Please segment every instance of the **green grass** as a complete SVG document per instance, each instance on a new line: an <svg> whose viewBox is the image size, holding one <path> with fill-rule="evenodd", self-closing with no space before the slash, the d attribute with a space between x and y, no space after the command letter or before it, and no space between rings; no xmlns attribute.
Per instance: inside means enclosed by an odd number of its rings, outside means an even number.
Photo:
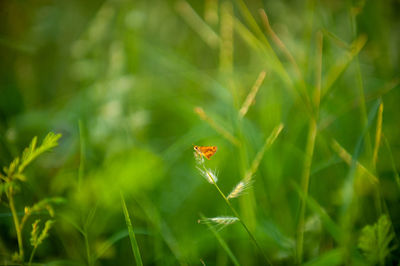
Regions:
<svg viewBox="0 0 400 266"><path fill-rule="evenodd" d="M135 233L133 230L133 228L131 220L129 217L128 208L127 210L126 205L124 197L121 191L121 199L122 209L124 212L126 227L128 227L129 236L129 240L131 241L133 255L135 256L136 265L143 265L142 258L140 255L139 247L136 240Z"/></svg>
<svg viewBox="0 0 400 266"><path fill-rule="evenodd" d="M309 265L393 265L400 260L399 240L400 186L399 169L400 146L398 117L400 58L398 51L400 36L397 29L399 6L396 1L218 1L214 0L198 1L98 1L47 2L5 1L0 3L0 187L0 264L25 263L39 264L98 265ZM197 164L193 157L193 145L219 147L211 159ZM38 242L45 222L54 220L50 228ZM37 140L42 140L49 145L40 146Z"/></svg>
<svg viewBox="0 0 400 266"><path fill-rule="evenodd" d="M121 191L121 201L123 212L125 217L126 225L128 229L130 241L132 247L132 251L134 255L136 264L142 266L143 264L141 257L139 248L136 239L133 227L131 221L126 205L124 197Z"/></svg>

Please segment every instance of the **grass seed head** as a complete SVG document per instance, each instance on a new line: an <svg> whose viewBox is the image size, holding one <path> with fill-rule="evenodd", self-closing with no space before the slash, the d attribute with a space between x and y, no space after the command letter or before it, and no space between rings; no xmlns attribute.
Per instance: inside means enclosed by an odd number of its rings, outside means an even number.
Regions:
<svg viewBox="0 0 400 266"><path fill-rule="evenodd" d="M205 224L211 224L215 226L220 230L227 226L232 224L238 221L239 220L237 217L225 216L219 216L217 217L207 218L201 219L197 222Z"/></svg>
<svg viewBox="0 0 400 266"><path fill-rule="evenodd" d="M236 198L243 194L248 188L250 188L253 182L252 181L242 180L236 185L230 193L227 198L230 199Z"/></svg>
<svg viewBox="0 0 400 266"><path fill-rule="evenodd" d="M214 184L212 183L217 183L218 179L217 175L215 170L208 169L204 167L203 169L199 167L197 167L201 174L209 183Z"/></svg>

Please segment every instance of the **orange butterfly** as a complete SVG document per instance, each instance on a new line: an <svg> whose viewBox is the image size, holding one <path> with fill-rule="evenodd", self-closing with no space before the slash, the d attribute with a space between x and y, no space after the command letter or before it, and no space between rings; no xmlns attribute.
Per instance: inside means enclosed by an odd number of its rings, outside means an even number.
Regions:
<svg viewBox="0 0 400 266"><path fill-rule="evenodd" d="M209 160L210 160L210 157L214 155L217 150L217 147L215 146L194 146L194 150L199 154L204 156L205 157Z"/></svg>

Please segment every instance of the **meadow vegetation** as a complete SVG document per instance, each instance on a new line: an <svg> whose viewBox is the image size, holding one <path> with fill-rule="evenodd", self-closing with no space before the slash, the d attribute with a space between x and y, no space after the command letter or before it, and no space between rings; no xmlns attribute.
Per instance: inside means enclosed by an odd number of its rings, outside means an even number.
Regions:
<svg viewBox="0 0 400 266"><path fill-rule="evenodd" d="M165 1L92 0L88 1L0 1L0 229L0 264L9 265L378 265L397 265L400 260L400 160L399 115L400 31L400 1L317 1L171 0ZM217 151L209 160L193 146L218 146Z"/></svg>

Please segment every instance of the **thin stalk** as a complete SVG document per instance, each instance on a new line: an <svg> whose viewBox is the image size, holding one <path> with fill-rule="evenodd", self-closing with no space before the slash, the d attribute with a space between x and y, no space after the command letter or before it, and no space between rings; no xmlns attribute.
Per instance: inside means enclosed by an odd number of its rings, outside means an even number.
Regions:
<svg viewBox="0 0 400 266"><path fill-rule="evenodd" d="M362 126L365 127L368 123L367 110L365 102L364 92L364 88L363 84L362 75L358 54L354 55L354 59L356 67L356 79L358 87L358 93L360 104L360 109L362 122ZM350 11L350 21L354 37L358 36L357 35L357 26L356 17L357 13L356 12L352 12L351 8ZM372 149L371 140L369 132L367 132L366 139L364 143L367 155L371 155L372 153Z"/></svg>
<svg viewBox="0 0 400 266"><path fill-rule="evenodd" d="M85 134L84 130L85 130L82 120L79 120L78 124L79 126L80 146L80 160L78 176L78 190L80 191L83 177L85 170L85 163L86 145L86 141Z"/></svg>
<svg viewBox="0 0 400 266"><path fill-rule="evenodd" d="M83 235L84 235L85 242L85 246L87 255L87 261L89 266L92 265L92 262L90 248L89 243L86 230L85 230Z"/></svg>
<svg viewBox="0 0 400 266"><path fill-rule="evenodd" d="M315 141L317 130L317 126L316 122L313 118L310 123L305 156L303 172L301 182L301 189L304 195L304 197L301 201L300 213L297 231L297 263L301 265L303 252L304 232L305 216L306 202L308 194L310 176L310 172L315 143Z"/></svg>
<svg viewBox="0 0 400 266"><path fill-rule="evenodd" d="M226 203L229 207L234 215L239 219L239 221L247 232L251 239L255 245L259 250L263 256L266 261L267 261L269 265L273 265L272 264L264 252L259 245L253 234L250 231L244 222L243 222L238 213L233 207L228 199L216 183L214 179L213 179L211 175L210 178L211 179L213 184Z"/></svg>
<svg viewBox="0 0 400 266"><path fill-rule="evenodd" d="M383 102L381 102L379 106L377 117L377 121L374 147L373 151L372 160L372 164L374 171L375 174L378 175L376 168L376 166L379 150L381 139L382 127L383 107ZM384 200L381 195L380 188L380 186L377 186L375 197L375 202L377 210L380 216L382 213L382 205L384 205Z"/></svg>
<svg viewBox="0 0 400 266"><path fill-rule="evenodd" d="M189 4L185 1L177 1L175 6L177 11L191 28L202 38L204 42L208 44L212 48L216 48L219 44L221 40L220 38L209 25L203 21L203 20Z"/></svg>
<svg viewBox="0 0 400 266"><path fill-rule="evenodd" d="M273 41L279 48L287 58L291 64L292 64L299 79L303 80L302 74L298 65L296 61L290 52L285 45L280 39L276 33L275 33L270 25L268 17L264 9L259 9L259 12L264 25L266 29L267 33L272 39Z"/></svg>
<svg viewBox="0 0 400 266"><path fill-rule="evenodd" d="M255 83L251 89L245 100L242 105L242 106L239 111L239 118L243 118L246 114L247 113L250 106L254 101L256 95L265 78L266 74L266 71L262 71L259 75Z"/></svg>
<svg viewBox="0 0 400 266"><path fill-rule="evenodd" d="M309 126L309 130L307 139L307 143L305 153L304 166L301 181L301 188L304 196L301 200L300 212L298 225L297 229L297 233L296 258L298 264L302 264L303 249L304 235L305 213L309 187L310 177L310 172L312 161L315 145L315 141L317 133L317 120L319 115L319 111L321 92L322 63L322 57L323 35L319 32L317 35L317 48L318 46L316 65L317 72L315 77L316 79L316 84L313 97L313 104L315 111L315 115L311 119Z"/></svg>
<svg viewBox="0 0 400 266"><path fill-rule="evenodd" d="M34 246L34 247L31 253L29 261L29 266L33 265L32 264L32 261L37 248L37 246Z"/></svg>
<svg viewBox="0 0 400 266"><path fill-rule="evenodd" d="M213 129L224 137L233 144L239 147L241 145L240 144L239 140L235 137L223 127L216 122L209 116L207 115L203 109L204 108L199 107L195 107L194 110L197 115L203 120L207 122Z"/></svg>
<svg viewBox="0 0 400 266"><path fill-rule="evenodd" d="M18 243L19 249L19 254L21 261L24 261L24 252L23 247L22 234L20 229L20 225L14 203L13 195L13 191L12 186L10 186L8 194L9 204L12 214L16 230Z"/></svg>
<svg viewBox="0 0 400 266"><path fill-rule="evenodd" d="M374 170L376 171L376 166L378 155L380 145L381 141L382 131L382 126L383 108L383 103L382 101L379 107L377 119L376 133L375 138L375 143L373 151L373 160L372 158L373 166Z"/></svg>
<svg viewBox="0 0 400 266"><path fill-rule="evenodd" d="M355 160L351 154L340 145L342 144L338 143L334 138L331 143L331 145L332 149L336 152L339 157L350 166L352 165L353 160ZM376 176L362 164L358 161L356 160L355 162L357 171L361 171L361 173L365 175L369 181L373 184L378 184L379 180L377 176Z"/></svg>

